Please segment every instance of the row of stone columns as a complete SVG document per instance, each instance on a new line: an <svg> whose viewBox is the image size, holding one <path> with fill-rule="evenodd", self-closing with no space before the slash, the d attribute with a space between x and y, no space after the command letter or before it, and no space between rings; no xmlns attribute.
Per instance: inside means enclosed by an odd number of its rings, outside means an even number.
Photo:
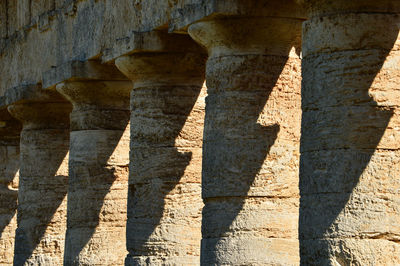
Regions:
<svg viewBox="0 0 400 266"><path fill-rule="evenodd" d="M11 114L22 121L18 217L14 264L69 265L122 265L159 265L188 265L195 264L210 265L393 265L400 263L399 230L399 138L398 47L398 6L393 0L386 3L308 0L310 18L303 26L302 61L300 57L302 18L279 15L265 17L214 17L192 24L188 30L189 36L160 33L155 35L160 46L155 48L143 43L133 48L133 52L116 60L115 65L132 81L104 79L74 79L58 83L57 90L74 106L68 120L71 105L56 97L46 101L31 101L13 104L8 108ZM207 97L204 105L204 77L207 82ZM193 40L206 48L208 55Z"/></svg>

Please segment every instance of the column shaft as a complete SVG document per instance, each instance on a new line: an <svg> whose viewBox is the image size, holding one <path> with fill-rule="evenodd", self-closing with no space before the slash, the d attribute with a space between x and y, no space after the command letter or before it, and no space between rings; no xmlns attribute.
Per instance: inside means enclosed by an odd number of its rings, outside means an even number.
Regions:
<svg viewBox="0 0 400 266"><path fill-rule="evenodd" d="M300 238L302 265L398 265L400 261L400 198L399 194L400 188L400 97L398 86L400 79L398 68L399 58L399 15L400 7L397 1L363 1L363 5L356 1L310 1L311 19L304 24L303 63L303 105L300 188L301 192L300 225Z"/></svg>
<svg viewBox="0 0 400 266"><path fill-rule="evenodd" d="M128 256L124 265L199 265L201 230L201 210L203 205L201 198L201 155L205 89L202 89L204 78L204 54L198 47L198 53L172 52L167 51L160 53L139 53L119 58L115 64L134 81L134 88L131 94L131 157L128 206L127 240ZM187 38L188 46L193 46L194 42Z"/></svg>
<svg viewBox="0 0 400 266"><path fill-rule="evenodd" d="M71 138L70 147L68 201L68 219L64 265L122 265L126 254L125 237L128 179L129 149L129 92L132 86L131 82L121 81L112 81L108 82L100 81L80 81L76 82L67 82L57 85L57 90L73 103L73 109L71 116Z"/></svg>
<svg viewBox="0 0 400 266"><path fill-rule="evenodd" d="M19 136L21 127L18 122L12 119L6 110L0 113L0 166L0 265L12 265L13 263L14 246L15 238L15 231L17 227L17 206L19 170Z"/></svg>
<svg viewBox="0 0 400 266"><path fill-rule="evenodd" d="M295 265L299 262L297 235L298 204L298 170L300 127L300 59L294 48L300 45L300 30L301 20L285 18L227 18L195 23L188 30L193 38L207 47L209 52L206 75L208 92L204 134L203 165L203 181L202 186L204 204L202 226L202 256L201 261L203 265Z"/></svg>
<svg viewBox="0 0 400 266"><path fill-rule="evenodd" d="M16 104L9 106L9 112L23 123L20 142L20 171L18 195L18 226L16 233L14 260L14 265L61 265L63 257L66 222L66 199L68 175L69 122L68 115L70 111L70 105L66 103L42 103L30 103Z"/></svg>

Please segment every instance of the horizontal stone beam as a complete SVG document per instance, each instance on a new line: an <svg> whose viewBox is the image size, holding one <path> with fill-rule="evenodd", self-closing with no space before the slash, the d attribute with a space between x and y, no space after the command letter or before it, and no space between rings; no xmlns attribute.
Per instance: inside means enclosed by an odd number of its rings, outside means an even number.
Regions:
<svg viewBox="0 0 400 266"><path fill-rule="evenodd" d="M0 49L0 71L2 75L0 82L0 95L4 95L6 89L13 88L22 84L43 84L43 88L53 87L56 83L68 78L72 78L78 70L91 73L92 69L81 68L80 63L71 66L68 62L98 59L104 62L109 62L118 57L129 53L146 43L148 51L159 50L165 44L152 35L157 35L160 30L178 33L185 33L188 26L197 21L217 16L273 16L305 18L302 9L297 4L300 0L267 1L245 0L227 0L223 1L209 0L181 0L177 1L159 0L133 1L129 0L109 1L70 0L66 1L57 0L54 4L39 3L39 1L32 2L31 9L23 8L22 4L15 5L14 1L8 1L8 5L0 4L0 18L7 21L6 25L1 24Z"/></svg>
<svg viewBox="0 0 400 266"><path fill-rule="evenodd" d="M40 85L22 85L6 90L5 94L0 101L0 108L5 107L11 104L27 102L65 102L65 99L55 91L44 91Z"/></svg>
<svg viewBox="0 0 400 266"><path fill-rule="evenodd" d="M97 61L70 61L43 73L43 88L52 88L59 83L66 81L73 81L96 80L120 80L122 81L127 79L115 66L107 64L102 64Z"/></svg>
<svg viewBox="0 0 400 266"><path fill-rule="evenodd" d="M213 0L204 0L191 3L193 1L184 1L184 4L173 6L170 17L169 26L169 32L187 32L187 27L197 21L206 20L216 17L223 16L258 16L277 17L300 18L306 19L306 14L303 9L299 4L300 0L265 1L227 0L223 1Z"/></svg>
<svg viewBox="0 0 400 266"><path fill-rule="evenodd" d="M106 51L103 56L103 61L108 62L122 55L127 55L135 53L153 53L169 51L167 52L180 52L184 50L188 52L199 53L206 53L206 51L201 49L199 45L198 45L186 35L169 33L165 31L157 30L159 31L143 32L134 32L128 37L122 40L117 40L113 46L113 47Z"/></svg>

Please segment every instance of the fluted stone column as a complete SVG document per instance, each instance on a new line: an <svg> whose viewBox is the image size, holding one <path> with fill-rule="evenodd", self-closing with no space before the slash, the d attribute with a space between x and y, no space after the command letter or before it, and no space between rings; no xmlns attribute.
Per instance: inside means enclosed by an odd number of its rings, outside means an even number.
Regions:
<svg viewBox="0 0 400 266"><path fill-rule="evenodd" d="M57 85L57 90L67 98L73 105L73 110L71 114L71 128L68 199L68 217L64 265L122 265L126 255L125 238L129 160L129 95L132 85L130 81L68 81Z"/></svg>
<svg viewBox="0 0 400 266"><path fill-rule="evenodd" d="M300 187L301 193L300 225L299 229L302 261L303 265L400 265L400 259L400 129L399 52L399 43L400 3L396 1L312 1L306 1L311 19L305 23L303 31L303 104Z"/></svg>
<svg viewBox="0 0 400 266"><path fill-rule="evenodd" d="M298 179L300 125L300 62L299 53L301 26L301 20L294 18L266 17L222 17L194 23L189 28L189 34L197 41L208 49L209 57L207 62L206 75L208 94L206 101L206 111L204 135L202 192L205 205L203 211L201 264L207 265L295 265L299 263L297 232L299 198Z"/></svg>
<svg viewBox="0 0 400 266"><path fill-rule="evenodd" d="M22 122L23 126L20 139L20 169L18 199L18 212L17 216L18 226L15 239L14 265L61 265L63 259L64 243L66 224L66 198L68 178L69 123L69 114L71 107L68 102L27 102L14 104L8 107L11 114Z"/></svg>
<svg viewBox="0 0 400 266"><path fill-rule="evenodd" d="M15 231L17 227L17 205L18 189L19 167L19 138L21 127L19 123L10 116L6 109L0 110L0 265L12 265L13 261L15 234Z"/></svg>
<svg viewBox="0 0 400 266"><path fill-rule="evenodd" d="M205 91L202 87L204 80L204 70L205 56L204 51L187 36L180 35L176 36L161 33L147 36L147 40L153 37L164 45L159 49L147 48L145 43L131 55L118 58L116 64L120 70L133 80L134 86L131 96L131 158L129 187L127 234L127 248L129 253L124 265L198 265L200 261L201 219L202 202L201 197L201 154ZM155 52L144 52L151 49Z"/></svg>

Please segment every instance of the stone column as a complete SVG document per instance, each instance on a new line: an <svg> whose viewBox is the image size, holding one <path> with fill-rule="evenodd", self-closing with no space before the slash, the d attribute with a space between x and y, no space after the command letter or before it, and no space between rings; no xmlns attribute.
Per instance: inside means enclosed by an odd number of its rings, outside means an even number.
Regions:
<svg viewBox="0 0 400 266"><path fill-rule="evenodd" d="M195 23L189 27L189 34L208 49L209 56L206 69L206 77L208 91L204 135L202 194L205 205L203 211L201 264L208 265L296 265L299 261L297 233L299 197L298 184L299 145L300 133L300 62L299 53L301 26L301 20L294 18L268 17L221 17Z"/></svg>
<svg viewBox="0 0 400 266"><path fill-rule="evenodd" d="M68 115L71 109L70 104L63 102L24 102L11 105L7 107L11 114L22 122L23 126L20 139L20 171L18 197L18 212L17 216L18 226L15 239L14 265L62 265L66 224L66 199L68 176L68 171L69 123Z"/></svg>
<svg viewBox="0 0 400 266"><path fill-rule="evenodd" d="M21 127L19 122L11 118L11 117L5 108L4 110L0 110L0 265L12 265L13 261L15 234L15 231L17 227L17 208L19 165L19 139Z"/></svg>
<svg viewBox="0 0 400 266"><path fill-rule="evenodd" d="M57 90L73 104L73 110L71 114L71 128L68 199L68 216L64 265L122 265L126 254L125 241L126 214L128 182L129 148L129 95L132 85L130 81L110 81L88 80L86 81L68 81L57 85Z"/></svg>
<svg viewBox="0 0 400 266"><path fill-rule="evenodd" d="M303 104L300 187L301 193L300 223L299 227L302 264L307 265L400 265L400 259L400 119L400 107L399 43L400 3L396 1L329 1L307 1L311 19L305 23L303 31Z"/></svg>
<svg viewBox="0 0 400 266"><path fill-rule="evenodd" d="M135 83L131 96L131 157L128 205L127 240L128 255L124 265L198 265L200 260L201 218L202 201L201 196L201 152L204 115L204 89L203 91L205 54L188 36L161 34L152 34L144 37L150 44L160 42L163 46L156 49L152 47L140 47L131 55L118 58L115 64ZM144 52L151 50L155 52Z"/></svg>

